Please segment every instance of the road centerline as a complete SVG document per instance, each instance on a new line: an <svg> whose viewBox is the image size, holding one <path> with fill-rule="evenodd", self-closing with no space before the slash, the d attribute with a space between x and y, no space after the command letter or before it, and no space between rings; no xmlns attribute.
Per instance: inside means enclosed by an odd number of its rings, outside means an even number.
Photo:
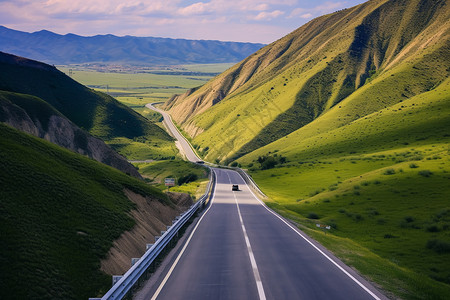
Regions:
<svg viewBox="0 0 450 300"><path fill-rule="evenodd" d="M252 268L258 292L259 299L261 300L265 300L266 298L263 285L261 279L258 268L249 239L247 233L239 206L236 195L236 194L233 190L233 195L236 205L241 225L241 226L244 236ZM227 175L230 183L231 185L231 179L228 173L228 172L226 172Z"/></svg>

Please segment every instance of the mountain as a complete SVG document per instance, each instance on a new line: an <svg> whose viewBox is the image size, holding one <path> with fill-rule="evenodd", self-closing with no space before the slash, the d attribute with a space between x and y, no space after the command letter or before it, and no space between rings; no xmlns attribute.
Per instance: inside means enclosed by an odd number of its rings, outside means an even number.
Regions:
<svg viewBox="0 0 450 300"><path fill-rule="evenodd" d="M124 253L132 251L135 258L143 254L145 247L145 242L149 242L170 224L174 218L186 209L185 205L179 205L157 189L110 167L36 137L19 131L7 125L0 123L0 179L0 266L2 271L0 275L0 299L86 299L106 292L111 286L111 276L101 271L101 263L113 247L117 247L116 240L124 236L140 241L139 253L132 242L118 248Z"/></svg>
<svg viewBox="0 0 450 300"><path fill-rule="evenodd" d="M208 63L222 63L237 62L261 48L263 44L198 40L174 39L150 37L138 37L128 36L120 37L112 35L101 35L86 37L73 34L60 35L44 30L32 33L17 31L0 25L0 51L11 53L52 64L101 63L152 65L166 65Z"/></svg>
<svg viewBox="0 0 450 300"><path fill-rule="evenodd" d="M140 177L135 168L103 142L118 138L150 140L154 145L164 146L172 143L172 138L162 129L129 108L107 95L90 89L78 83L55 68L47 64L0 52L0 103L1 107L0 120L27 132L46 139L67 148L118 168L125 172Z"/></svg>
<svg viewBox="0 0 450 300"><path fill-rule="evenodd" d="M448 1L413 0L373 0L354 7L316 18L285 37L261 49L203 86L174 97L165 104L175 120L193 139L200 149L207 149L206 159L217 159L228 162L278 140L283 144L285 137L296 132L296 143L314 135L330 131L364 118L373 113L434 89L440 85L449 75L449 24L450 10Z"/></svg>

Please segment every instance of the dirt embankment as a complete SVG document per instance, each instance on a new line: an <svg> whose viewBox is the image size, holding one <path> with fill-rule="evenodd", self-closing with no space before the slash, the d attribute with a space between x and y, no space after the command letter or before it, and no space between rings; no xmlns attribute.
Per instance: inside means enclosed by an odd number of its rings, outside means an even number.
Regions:
<svg viewBox="0 0 450 300"><path fill-rule="evenodd" d="M132 230L123 233L114 243L107 256L107 258L101 261L101 270L106 273L112 275L123 275L131 266L131 258L137 258L142 256L145 252L146 244L155 242L154 236L159 236L162 230L166 230L167 225L171 225L174 218L182 212L188 209L191 205L192 201L189 195L180 193L169 193L170 197L177 207L173 208L163 204L157 200L137 194L129 190L125 190L124 192L130 200L137 205L136 209L129 213L135 219L136 224Z"/></svg>

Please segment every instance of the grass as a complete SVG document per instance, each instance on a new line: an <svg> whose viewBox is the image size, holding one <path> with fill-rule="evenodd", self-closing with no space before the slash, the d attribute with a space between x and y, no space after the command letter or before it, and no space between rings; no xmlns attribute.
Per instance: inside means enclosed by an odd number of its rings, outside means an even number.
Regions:
<svg viewBox="0 0 450 300"><path fill-rule="evenodd" d="M129 216L129 212L134 206L123 193L123 189L130 189L142 195L149 195L154 199L168 205L173 205L161 191L121 172L45 141L17 131L0 123L0 167L6 171L0 173L0 196L1 200L0 213L1 230L0 241L1 246L0 259L2 271L0 277L0 299L85 299L103 294L109 289L111 284L110 277L100 271L100 260L104 258L115 240L125 231L133 228L134 220Z"/></svg>
<svg viewBox="0 0 450 300"><path fill-rule="evenodd" d="M205 185L208 180L208 169L203 166L180 160L175 160L169 161L158 161L150 163L135 163L134 165L138 167L140 173L154 184L154 186L162 190L166 190L167 188L164 184L164 178L175 178L177 185L170 188L171 191L188 193L196 199L204 193ZM179 185L179 180L183 177L189 176L190 175L194 175L190 177L197 178L193 181Z"/></svg>

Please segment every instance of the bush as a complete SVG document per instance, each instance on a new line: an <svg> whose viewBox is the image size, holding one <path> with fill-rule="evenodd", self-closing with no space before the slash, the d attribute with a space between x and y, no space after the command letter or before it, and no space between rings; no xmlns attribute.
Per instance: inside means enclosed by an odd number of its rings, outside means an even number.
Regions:
<svg viewBox="0 0 450 300"><path fill-rule="evenodd" d="M436 225L431 225L429 226L425 229L429 232L438 232L440 231L438 226Z"/></svg>
<svg viewBox="0 0 450 300"><path fill-rule="evenodd" d="M383 174L386 175L391 175L395 174L395 170L391 168L388 169L387 168Z"/></svg>
<svg viewBox="0 0 450 300"><path fill-rule="evenodd" d="M307 218L312 219L319 219L319 217L316 213L312 212L310 212L309 214L308 212Z"/></svg>
<svg viewBox="0 0 450 300"><path fill-rule="evenodd" d="M448 242L436 239L431 239L433 240L429 240L426 245L427 248L433 250L438 253L441 254L446 253L450 253L450 243Z"/></svg>
<svg viewBox="0 0 450 300"><path fill-rule="evenodd" d="M411 168L418 168L418 166L416 164L412 163L408 166Z"/></svg>
<svg viewBox="0 0 450 300"><path fill-rule="evenodd" d="M431 171L427 170L421 170L423 171L419 171L418 174L425 177L430 177L433 173Z"/></svg>
<svg viewBox="0 0 450 300"><path fill-rule="evenodd" d="M391 234L385 234L384 237L385 239L396 238L397 238L397 237Z"/></svg>
<svg viewBox="0 0 450 300"><path fill-rule="evenodd" d="M197 180L198 178L197 174L192 173L188 173L190 174L183 176L178 179L178 185L182 185L182 184L191 182Z"/></svg>

